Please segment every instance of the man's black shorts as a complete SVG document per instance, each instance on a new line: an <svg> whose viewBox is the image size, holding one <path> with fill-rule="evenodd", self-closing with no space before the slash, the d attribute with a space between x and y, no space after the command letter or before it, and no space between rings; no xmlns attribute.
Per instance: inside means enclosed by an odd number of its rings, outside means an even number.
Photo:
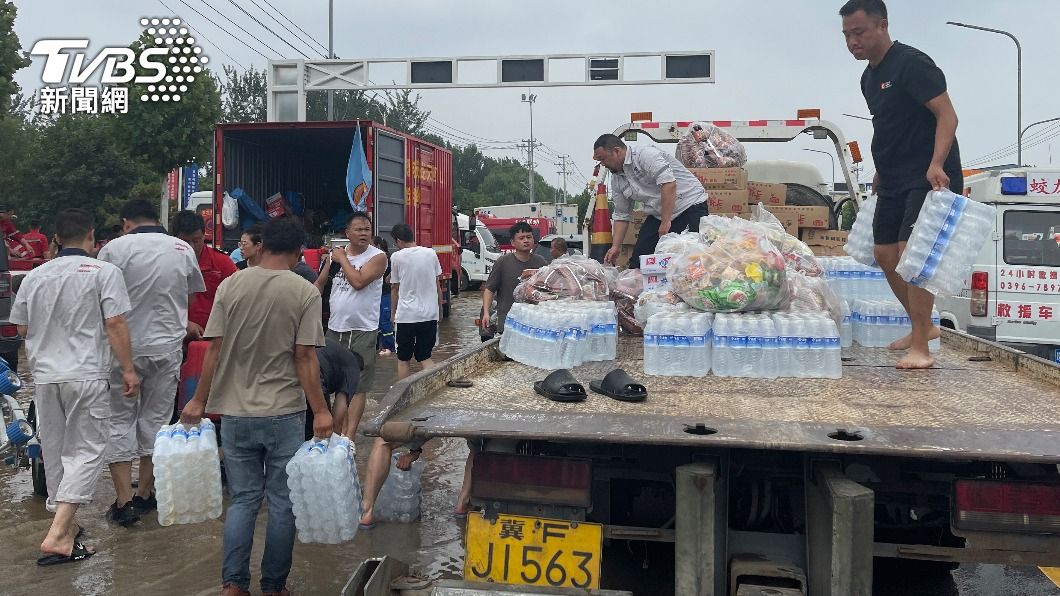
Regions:
<svg viewBox="0 0 1060 596"><path fill-rule="evenodd" d="M628 267L634 269L640 269L640 255L649 255L655 253L657 244L660 239L659 232L661 221L654 216L647 216L643 223L629 261ZM682 213L672 218L670 233L679 233L689 230L697 233L700 219L708 214L707 203L703 202L689 207Z"/></svg>
<svg viewBox="0 0 1060 596"><path fill-rule="evenodd" d="M927 195L931 189L925 180L924 186L905 190L897 193L891 193L885 190L879 192L873 224L874 245L894 244L908 241ZM948 174L950 178L950 189L957 194L963 193L963 176Z"/></svg>
<svg viewBox="0 0 1060 596"><path fill-rule="evenodd" d="M429 359L436 343L437 333L437 320L411 323L396 323L397 358L402 361L409 361L414 357L419 362Z"/></svg>

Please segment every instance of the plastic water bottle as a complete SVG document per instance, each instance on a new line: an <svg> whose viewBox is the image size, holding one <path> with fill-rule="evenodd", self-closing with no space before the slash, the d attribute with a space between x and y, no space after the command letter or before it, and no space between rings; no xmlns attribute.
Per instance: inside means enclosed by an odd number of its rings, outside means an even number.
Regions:
<svg viewBox="0 0 1060 596"><path fill-rule="evenodd" d="M381 489L374 505L373 516L375 520L386 522L413 523L420 518L421 510L421 480L424 462L419 460L413 463L409 470L405 471L398 468L396 464L400 454L393 454L391 468L386 480Z"/></svg>
<svg viewBox="0 0 1060 596"><path fill-rule="evenodd" d="M330 439L306 441L296 452L287 465L288 480L299 541L333 544L352 540L356 533L361 511L361 491L354 460L354 446L347 438L333 434Z"/></svg>
<svg viewBox="0 0 1060 596"><path fill-rule="evenodd" d="M977 202L947 190L941 190L928 193L911 236L896 271L904 279L910 283L936 294L951 295L959 291L980 249L994 227L996 216L996 208Z"/></svg>
<svg viewBox="0 0 1060 596"><path fill-rule="evenodd" d="M195 523L219 517L221 513L221 492L220 469L215 429L210 419L203 419L200 425L187 429L179 424L162 426L156 435L154 453L156 489L158 505L159 524L166 526L176 523Z"/></svg>
<svg viewBox="0 0 1060 596"><path fill-rule="evenodd" d="M938 353L941 349L941 337L929 341L928 346L930 353ZM941 323L941 317L938 311L933 306L932 315L932 325L939 327Z"/></svg>
<svg viewBox="0 0 1060 596"><path fill-rule="evenodd" d="M860 263L870 266L875 265L874 251L873 222L877 199L876 195L872 195L861 203L854 223L844 248L845 252Z"/></svg>
<svg viewBox="0 0 1060 596"><path fill-rule="evenodd" d="M731 376L731 360L730 337L732 330L732 320L734 315L730 313L717 313L715 317L712 332L713 337L712 348L712 370L716 376L725 377Z"/></svg>
<svg viewBox="0 0 1060 596"><path fill-rule="evenodd" d="M664 314L661 313L650 316L644 327L643 342L643 370L646 375L663 375L662 363L659 352L659 341L661 321Z"/></svg>

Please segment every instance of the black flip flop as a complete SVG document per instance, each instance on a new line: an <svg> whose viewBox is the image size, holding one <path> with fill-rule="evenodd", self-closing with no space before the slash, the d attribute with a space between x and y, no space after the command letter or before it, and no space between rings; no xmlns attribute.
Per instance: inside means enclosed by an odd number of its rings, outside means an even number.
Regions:
<svg viewBox="0 0 1060 596"><path fill-rule="evenodd" d="M556 402L577 402L585 400L587 396L584 388L567 369L560 369L551 373L542 381L534 382L534 388L535 392Z"/></svg>
<svg viewBox="0 0 1060 596"><path fill-rule="evenodd" d="M96 553L88 550L80 541L75 540L72 550L71 555L51 554L43 555L37 559L37 566L50 566L79 561L86 559L94 555Z"/></svg>
<svg viewBox="0 0 1060 596"><path fill-rule="evenodd" d="M607 374L602 380L594 380L590 382L590 389L594 392L625 402L637 402L645 400L647 396L646 388L634 380L622 369L615 369Z"/></svg>

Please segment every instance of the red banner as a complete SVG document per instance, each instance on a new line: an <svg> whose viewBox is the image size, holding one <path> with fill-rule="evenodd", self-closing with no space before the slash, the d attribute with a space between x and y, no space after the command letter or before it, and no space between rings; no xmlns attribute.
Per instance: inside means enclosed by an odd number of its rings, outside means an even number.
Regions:
<svg viewBox="0 0 1060 596"><path fill-rule="evenodd" d="M167 185L167 201L174 201L179 195L180 186L179 182L180 174L180 168L175 168L168 174Z"/></svg>

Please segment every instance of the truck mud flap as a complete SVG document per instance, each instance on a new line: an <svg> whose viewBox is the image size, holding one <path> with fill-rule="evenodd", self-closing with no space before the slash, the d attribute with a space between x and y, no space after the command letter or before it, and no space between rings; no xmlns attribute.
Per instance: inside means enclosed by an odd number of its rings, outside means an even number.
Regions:
<svg viewBox="0 0 1060 596"><path fill-rule="evenodd" d="M808 463L805 485L807 554L809 573L809 593L815 596L843 596L855 594L872 594L872 573L874 510L874 491L845 477L836 465L829 462L812 462Z"/></svg>

